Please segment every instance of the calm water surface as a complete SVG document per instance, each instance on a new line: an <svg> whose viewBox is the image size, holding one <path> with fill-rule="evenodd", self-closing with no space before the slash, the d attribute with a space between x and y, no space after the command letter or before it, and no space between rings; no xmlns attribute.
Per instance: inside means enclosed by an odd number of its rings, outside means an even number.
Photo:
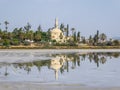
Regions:
<svg viewBox="0 0 120 90"><path fill-rule="evenodd" d="M31 53L33 52L0 52L0 82L28 82L39 83L58 84L77 84L89 86L120 86L120 52L98 52L74 53L75 52L67 53L62 53L52 54L44 53L44 54L37 52Z"/></svg>

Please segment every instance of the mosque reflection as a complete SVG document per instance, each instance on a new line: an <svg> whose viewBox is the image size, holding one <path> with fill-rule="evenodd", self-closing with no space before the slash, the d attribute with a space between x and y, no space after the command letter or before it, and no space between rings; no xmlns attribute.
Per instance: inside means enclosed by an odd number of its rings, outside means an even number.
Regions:
<svg viewBox="0 0 120 90"><path fill-rule="evenodd" d="M108 60L116 58L119 58L120 57L120 53L118 52L113 52L115 53L111 52L105 53L106 52L101 53L103 52L94 52L92 53L72 53L56 54L52 55L53 58L50 60L38 60L33 62L15 63L10 64L6 63L0 63L0 74L4 74L2 75L7 76L11 74L11 71L9 71L9 68L13 67L12 68L13 72L14 71L19 69L20 71L20 69L23 70L28 74L33 71L30 70L35 67L37 67L37 69L40 73L42 67L48 67L48 70L54 70L55 79L57 80L58 78L59 71L61 74L65 72L69 72L71 69L75 69L80 66L81 62L87 61L87 60L91 63L97 64L96 65L97 68L98 66L99 68L100 64L105 64L107 61Z"/></svg>

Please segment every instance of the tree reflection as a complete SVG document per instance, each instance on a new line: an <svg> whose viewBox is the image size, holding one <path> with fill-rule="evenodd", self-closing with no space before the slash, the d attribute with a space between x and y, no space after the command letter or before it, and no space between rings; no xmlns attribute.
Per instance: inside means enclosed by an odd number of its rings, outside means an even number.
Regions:
<svg viewBox="0 0 120 90"><path fill-rule="evenodd" d="M83 62L87 60L89 60L90 63L95 63L98 68L101 65L99 64L104 64L106 63L108 58L111 59L115 58L119 58L120 57L120 53L118 52L94 52L84 53L81 52L77 53L69 53L57 54L53 54L52 57L54 57L50 60L37 60L33 62L29 62L19 63L6 64L0 63L0 72L5 74L3 75L6 76L10 75L11 72L8 71L11 65L14 69L18 70L16 69L20 69L26 71L27 74L31 74L29 73L32 72L32 68L35 67L37 68L38 72L41 72L42 67L46 67L50 70L54 70L56 80L57 78L58 80L59 71L62 75L65 72L70 72L71 69L75 69L81 65L81 62ZM6 70L1 70L4 68Z"/></svg>

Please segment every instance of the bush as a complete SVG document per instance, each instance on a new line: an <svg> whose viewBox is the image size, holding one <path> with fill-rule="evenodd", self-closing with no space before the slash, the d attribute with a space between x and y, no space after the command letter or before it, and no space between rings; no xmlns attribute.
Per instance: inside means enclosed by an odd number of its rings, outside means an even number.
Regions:
<svg viewBox="0 0 120 90"><path fill-rule="evenodd" d="M119 40L114 40L113 43L113 45L118 46L120 45Z"/></svg>
<svg viewBox="0 0 120 90"><path fill-rule="evenodd" d="M5 39L3 43L4 46L9 47L10 45L10 40L6 39Z"/></svg>
<svg viewBox="0 0 120 90"><path fill-rule="evenodd" d="M14 39L11 41L11 45L20 45L20 41L18 39Z"/></svg>
<svg viewBox="0 0 120 90"><path fill-rule="evenodd" d="M26 45L26 46L31 44L31 43L26 41L22 44Z"/></svg>

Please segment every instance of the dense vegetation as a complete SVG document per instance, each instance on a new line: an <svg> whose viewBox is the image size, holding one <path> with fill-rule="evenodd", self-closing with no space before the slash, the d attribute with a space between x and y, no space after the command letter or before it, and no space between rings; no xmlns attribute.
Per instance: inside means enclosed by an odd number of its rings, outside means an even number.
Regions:
<svg viewBox="0 0 120 90"><path fill-rule="evenodd" d="M38 26L37 30L32 30L31 27L33 27L29 24L31 23L27 23L24 27L16 28L12 29L14 30L9 30L8 25L11 24L7 21L4 22L5 28L3 29L0 28L0 46L10 47L11 46L21 46L19 45L25 46L29 45L34 44L34 46L43 46L41 45L46 46L50 45L53 46L86 46L84 45L89 46L119 46L120 44L119 40L115 40L109 39L108 41L106 34L102 33L101 32L100 34L98 29L97 32L94 36L90 35L89 38L85 38L84 36L81 36L79 31L74 28L69 29L69 25L67 24L66 26L63 24L60 25L60 28L63 32L66 37L70 37L71 39L64 43L58 43L54 40L51 40L50 37L50 30L52 29L48 29L48 31L43 31L40 25ZM70 31L71 33L73 35L70 35ZM60 36L61 38L63 37L61 36ZM79 32L76 32L77 31Z"/></svg>

